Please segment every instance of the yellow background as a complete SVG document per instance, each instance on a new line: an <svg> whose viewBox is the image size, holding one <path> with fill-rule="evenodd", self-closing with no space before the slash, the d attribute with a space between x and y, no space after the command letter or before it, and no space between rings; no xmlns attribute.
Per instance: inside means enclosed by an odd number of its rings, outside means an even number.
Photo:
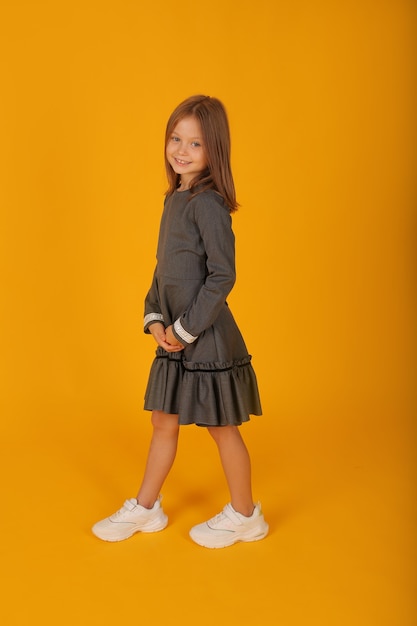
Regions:
<svg viewBox="0 0 417 626"><path fill-rule="evenodd" d="M0 1L1 406L1 622L10 626L36 623L98 625L126 623L202 625L239 623L290 626L415 626L415 429L413 411L414 302L412 260L415 166L415 47L416 5L410 0L256 0L193 2L113 0ZM164 489L164 505L171 521L166 531L114 545L98 542L89 527L136 493L150 433L149 415L142 411L142 399L154 346L142 332L142 305L151 278L165 183L162 154L165 120L180 100L197 92L222 98L230 115L235 179L241 208L236 216L238 282L229 301L254 358L265 414L242 428L253 458L255 496L261 499L272 532L265 541L213 552L197 547L188 538L188 528L214 514L227 502L227 492L214 446L203 430L191 427L182 430L178 459Z"/></svg>

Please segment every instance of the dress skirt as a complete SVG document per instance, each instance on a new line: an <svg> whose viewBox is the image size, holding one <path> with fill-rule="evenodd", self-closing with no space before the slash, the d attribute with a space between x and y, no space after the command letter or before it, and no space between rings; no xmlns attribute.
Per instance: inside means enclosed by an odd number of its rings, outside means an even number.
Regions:
<svg viewBox="0 0 417 626"><path fill-rule="evenodd" d="M251 356L248 355L241 359L230 362L203 362L187 361L183 352L168 353L159 346L152 364L145 396L145 410L157 410L178 415L178 420L180 425L195 424L201 426L214 426L239 425L249 420L249 414L258 415L262 413L256 377L251 364Z"/></svg>

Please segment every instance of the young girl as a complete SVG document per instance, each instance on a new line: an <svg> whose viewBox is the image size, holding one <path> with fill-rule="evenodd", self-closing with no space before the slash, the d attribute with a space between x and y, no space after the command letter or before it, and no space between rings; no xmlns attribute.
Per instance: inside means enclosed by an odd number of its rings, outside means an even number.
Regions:
<svg viewBox="0 0 417 626"><path fill-rule="evenodd" d="M221 101L207 96L194 96L184 101L174 110L167 124L165 146L165 161L169 185L161 222L156 265L152 284L145 301L144 331L152 335L158 344L145 395L145 409L152 411L153 433L143 480L136 499L128 499L119 511L94 525L93 534L106 541L122 541L137 532L156 532L166 527L168 520L162 509L160 491L175 458L180 425L195 424L206 428L217 444L231 499L222 512L206 522L193 527L189 534L197 544L212 548L226 547L240 541L254 541L264 538L269 531L258 502L255 506L252 499L250 458L238 427L249 418L249 414L260 415L261 409L256 379L244 341L225 300L235 283L234 239L230 215L237 207L230 162L230 138L227 116Z"/></svg>

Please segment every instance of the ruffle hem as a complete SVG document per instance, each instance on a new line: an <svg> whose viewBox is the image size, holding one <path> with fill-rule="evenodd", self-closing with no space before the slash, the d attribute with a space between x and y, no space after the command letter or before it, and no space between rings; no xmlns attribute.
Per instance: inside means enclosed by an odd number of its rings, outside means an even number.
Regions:
<svg viewBox="0 0 417 626"><path fill-rule="evenodd" d="M145 396L145 410L157 410L179 415L178 420L181 425L195 424L201 426L215 426L238 425L250 420L249 415L261 415L262 413L256 376L251 364L251 355L232 362L199 363L186 361L182 352L168 353L159 347L152 364Z"/></svg>

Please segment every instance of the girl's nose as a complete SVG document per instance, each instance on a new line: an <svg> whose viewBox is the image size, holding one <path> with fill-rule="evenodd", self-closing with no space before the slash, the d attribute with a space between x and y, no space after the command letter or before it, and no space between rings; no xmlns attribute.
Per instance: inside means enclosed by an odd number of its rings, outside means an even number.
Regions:
<svg viewBox="0 0 417 626"><path fill-rule="evenodd" d="M181 142L179 146L178 147L178 153L181 154L186 154L187 152L186 144L185 144Z"/></svg>

